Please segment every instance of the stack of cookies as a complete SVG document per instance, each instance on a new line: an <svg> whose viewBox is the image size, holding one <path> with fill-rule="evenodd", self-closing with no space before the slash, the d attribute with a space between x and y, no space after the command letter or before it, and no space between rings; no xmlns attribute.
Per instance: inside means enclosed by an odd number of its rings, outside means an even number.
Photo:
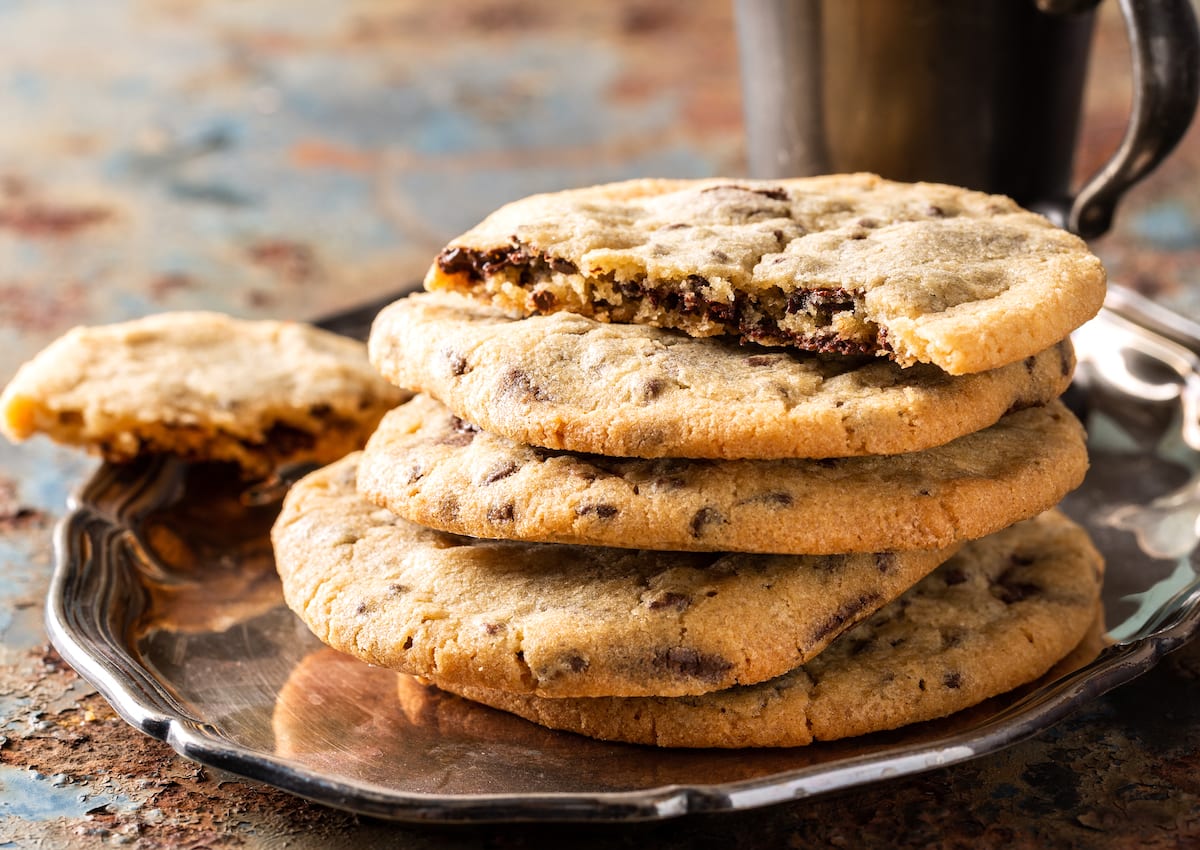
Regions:
<svg viewBox="0 0 1200 850"><path fill-rule="evenodd" d="M529 198L501 209L440 253L421 292L382 311L368 343L372 362L389 382L419 394L385 416L364 450L308 476L291 490L272 535L287 602L332 647L548 726L608 739L672 746L790 746L876 731L945 715L1039 677L1082 640L1096 616L1103 563L1083 531L1053 509L1087 471L1083 429L1057 398L1070 381L1074 360L1067 334L1100 308L1104 271L1082 242L1003 198L940 185L894 183L866 174L781 181L638 181Z"/></svg>

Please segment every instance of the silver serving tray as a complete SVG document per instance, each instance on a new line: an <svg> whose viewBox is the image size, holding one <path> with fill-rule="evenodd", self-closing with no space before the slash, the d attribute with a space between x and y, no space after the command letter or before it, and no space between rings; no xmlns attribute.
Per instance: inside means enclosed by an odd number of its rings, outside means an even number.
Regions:
<svg viewBox="0 0 1200 850"><path fill-rule="evenodd" d="M1084 485L1064 502L1065 510L1088 527L1109 562L1103 601L1110 645L1089 662L1063 665L1037 683L947 719L853 740L795 749L747 751L664 750L600 742L543 729L520 719L426 689L407 678L351 660L322 647L283 605L267 537L280 492L246 490L223 468L160 459L101 468L79 492L56 532L57 562L47 604L48 630L57 649L132 725L168 743L188 758L342 808L388 818L436 822L569 820L626 821L668 818L690 812L750 808L829 792L971 759L1040 732L1077 707L1146 671L1200 630L1200 582L1196 550L1200 532L1200 334L1195 326L1123 290L1114 290L1103 313L1075 335L1081 367L1068 399L1088 425L1093 467ZM373 307L326 322L344 332L363 334Z"/></svg>

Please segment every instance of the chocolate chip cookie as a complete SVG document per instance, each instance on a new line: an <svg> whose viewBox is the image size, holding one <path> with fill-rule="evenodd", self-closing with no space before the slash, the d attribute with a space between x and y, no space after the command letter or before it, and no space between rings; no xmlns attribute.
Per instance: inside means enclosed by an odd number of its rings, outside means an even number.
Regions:
<svg viewBox="0 0 1200 850"><path fill-rule="evenodd" d="M656 549L826 554L938 548L987 534L1052 507L1081 482L1088 466L1083 428L1061 402L1011 413L989 428L919 453L834 459L725 461L615 458L538 449L475 428L429 397L420 395L387 415L367 444L358 478L360 493L411 521L449 532L489 538Z"/></svg>
<svg viewBox="0 0 1200 850"><path fill-rule="evenodd" d="M1083 241L1003 197L937 184L903 184L859 173L774 181L726 180L640 180L535 196L507 205L452 242L437 257L426 278L426 288L469 292L519 316L567 310L611 322L635 322L680 329L693 336L727 335L751 342L828 352L887 356L900 364L931 363L954 375L984 371L1015 362L1048 348L1097 312L1104 297L1105 271Z"/></svg>
<svg viewBox="0 0 1200 850"><path fill-rule="evenodd" d="M797 556L670 552L489 541L443 533L408 522L360 497L354 486L360 461L356 454L307 476L290 490L271 535L286 602L324 643L368 662L447 683L553 697L698 694L779 676L822 650L830 640L908 588L952 553L947 550L806 557Z"/></svg>
<svg viewBox="0 0 1200 850"><path fill-rule="evenodd" d="M626 457L777 458L891 454L921 450L989 426L1007 411L1050 401L1062 393L1071 379L1075 358L1068 338L1018 363L971 375L951 376L936 366L921 364L904 369L882 358L833 356L732 342L718 338L700 339L646 325L606 323L568 312L516 320L487 305L450 293L422 293L397 301L378 315L369 344L372 362L392 383L436 397L460 417L484 429L530 445Z"/></svg>
<svg viewBox="0 0 1200 850"><path fill-rule="evenodd" d="M196 460L234 461L249 475L263 475L282 462L305 461L328 462L360 447L385 411L409 397L373 372L361 343L300 323L238 320L215 312L163 313L115 325L76 328L57 340L20 369L0 397L0 430L16 442L41 431L60 443L85 447L114 462L128 461L143 453L169 453Z"/></svg>
<svg viewBox="0 0 1200 850"><path fill-rule="evenodd" d="M693 697L614 699L547 699L433 679L440 687L553 728L604 739L673 747L784 747L860 735L944 716L1036 679L1080 642L1094 622L1104 563L1083 530L1055 511L971 543L909 591L837 639L804 666L768 682Z"/></svg>

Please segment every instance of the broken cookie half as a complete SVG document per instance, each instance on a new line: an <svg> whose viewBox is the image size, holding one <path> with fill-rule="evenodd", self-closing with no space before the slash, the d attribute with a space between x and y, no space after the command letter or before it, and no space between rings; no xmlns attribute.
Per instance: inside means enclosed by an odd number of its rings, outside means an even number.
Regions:
<svg viewBox="0 0 1200 850"><path fill-rule="evenodd" d="M72 329L23 366L0 396L0 431L16 442L42 432L58 442L86 448L113 462L129 461L143 453L176 455L191 460L232 461L248 476L263 476L283 462L330 462L361 446L385 412L409 396L374 374L361 343L301 323L240 320L213 312L179 312L161 314L119 324Z"/></svg>
<svg viewBox="0 0 1200 850"><path fill-rule="evenodd" d="M1097 312L1103 300L1106 280L1102 266L1082 240L1004 197L938 184L905 184L859 174L770 181L734 180L639 180L534 196L507 205L452 242L438 256L425 279L427 289L461 291L489 301L513 315L569 311L601 320L675 328L697 337L728 335L750 342L824 352L886 356L904 366L929 362L955 375L997 368L1045 350Z"/></svg>

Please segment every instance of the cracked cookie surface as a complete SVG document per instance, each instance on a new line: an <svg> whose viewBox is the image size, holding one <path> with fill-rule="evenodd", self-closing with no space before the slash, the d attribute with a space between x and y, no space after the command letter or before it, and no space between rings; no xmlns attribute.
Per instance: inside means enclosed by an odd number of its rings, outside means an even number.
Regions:
<svg viewBox="0 0 1200 850"><path fill-rule="evenodd" d="M235 461L248 475L265 475L282 462L328 462L360 447L386 411L410 397L375 374L361 343L302 323L240 320L213 312L163 313L114 325L77 328L65 334L24 365L0 395L0 428L10 439L21 440L40 432L61 443L87 448L113 462L130 461L140 453L171 453L189 460Z"/></svg>
<svg viewBox="0 0 1200 850"><path fill-rule="evenodd" d="M418 293L385 308L374 323L369 345L372 362L394 384L438 398L458 416L487 430L531 445L625 457L778 458L892 454L928 448L991 425L1007 411L1050 401L1067 389L1075 358L1068 338L1018 363L972 375L952 376L926 363L905 369L883 359L816 355L789 348L770 348L688 336L646 325L605 323L567 312L514 320L488 305L450 293Z"/></svg>
<svg viewBox="0 0 1200 850"><path fill-rule="evenodd" d="M302 479L287 496L271 535L286 602L324 643L373 664L446 682L547 696L654 695L698 694L777 676L816 654L833 638L905 590L954 550L810 557L668 552L490 541L443 533L410 523L358 496L355 485L360 458L351 456Z"/></svg>
<svg viewBox="0 0 1200 850"><path fill-rule="evenodd" d="M1081 483L1088 465L1082 426L1060 402L1008 414L991 427L932 449L901 455L808 460L708 460L614 458L539 449L476 429L429 397L420 395L387 414L368 442L357 481L361 494L407 519L448 532L489 538L659 549L825 554L937 548L993 532L1051 507Z"/></svg>
<svg viewBox="0 0 1200 850"><path fill-rule="evenodd" d="M865 734L949 715L1038 678L1083 640L1095 621L1104 563L1083 530L1055 510L970 544L900 597L841 636L811 661L779 678L755 685L687 698L639 698L545 699L436 680L434 684L473 700L523 716L542 725L603 739L675 747L786 747Z"/></svg>
<svg viewBox="0 0 1200 850"><path fill-rule="evenodd" d="M612 322L633 322L676 328L694 336L729 335L752 342L844 354L883 355L903 365L929 362L953 374L987 371L1046 350L1098 311L1106 288L1103 268L1084 242L1006 198L939 184L905 184L857 174L769 181L733 180L638 180L529 197L503 207L443 249L426 276L427 289L470 292L515 315L569 311Z"/></svg>

